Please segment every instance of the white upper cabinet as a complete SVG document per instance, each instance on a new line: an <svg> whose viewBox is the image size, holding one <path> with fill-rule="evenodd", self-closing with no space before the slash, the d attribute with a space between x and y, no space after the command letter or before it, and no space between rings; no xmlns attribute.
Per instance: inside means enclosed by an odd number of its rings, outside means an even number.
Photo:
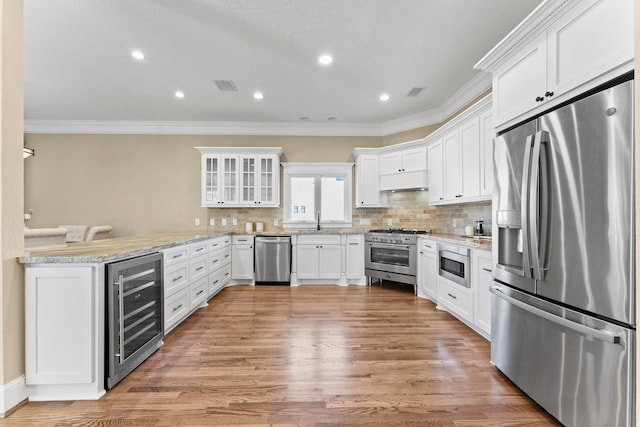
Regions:
<svg viewBox="0 0 640 427"><path fill-rule="evenodd" d="M279 158L282 148L241 148L195 147L202 154L201 179L201 202L203 207L278 207L280 200L280 167Z"/></svg>
<svg viewBox="0 0 640 427"><path fill-rule="evenodd" d="M565 0L548 0L543 3L477 64L475 68L493 72L494 123L500 130L540 113L613 78L633 69L634 47L634 35L633 0L581 0L569 2Z"/></svg>
<svg viewBox="0 0 640 427"><path fill-rule="evenodd" d="M428 146L428 170L429 188L428 195L430 204L437 203L444 200L443 167L443 156L442 149L443 141L441 137Z"/></svg>
<svg viewBox="0 0 640 427"><path fill-rule="evenodd" d="M427 138L429 158L429 205L475 202L490 200L492 193L492 150L493 130L491 118L491 97L487 95L453 120L435 132Z"/></svg>
<svg viewBox="0 0 640 427"><path fill-rule="evenodd" d="M355 206L358 208L367 208L388 207L388 199L387 194L380 191L379 164L379 155L377 149L365 149L355 148L353 154L355 159L356 175L356 193Z"/></svg>
<svg viewBox="0 0 640 427"><path fill-rule="evenodd" d="M407 149L405 144L399 144L401 147L394 146L386 147L381 151L379 163L380 177L380 189L383 191L409 189L426 188L428 183L427 174L427 152L426 145L420 140L417 146L415 143L409 143L411 146Z"/></svg>

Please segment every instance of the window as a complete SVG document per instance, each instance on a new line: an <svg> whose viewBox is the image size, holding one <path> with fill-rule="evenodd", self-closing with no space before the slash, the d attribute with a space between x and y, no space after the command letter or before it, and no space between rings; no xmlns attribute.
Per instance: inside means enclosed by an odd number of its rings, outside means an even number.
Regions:
<svg viewBox="0 0 640 427"><path fill-rule="evenodd" d="M321 226L328 227L340 227L351 226L352 216L351 210L352 204L352 163L282 163L284 170L284 227L315 227L319 213Z"/></svg>

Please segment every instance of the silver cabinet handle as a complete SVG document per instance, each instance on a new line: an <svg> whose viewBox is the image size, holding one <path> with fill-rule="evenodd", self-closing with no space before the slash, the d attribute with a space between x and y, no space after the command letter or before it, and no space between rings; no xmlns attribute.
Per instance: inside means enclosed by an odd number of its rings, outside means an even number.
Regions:
<svg viewBox="0 0 640 427"><path fill-rule="evenodd" d="M200 268L199 266L196 270L196 272L201 270L205 268L202 266Z"/></svg>
<svg viewBox="0 0 640 427"><path fill-rule="evenodd" d="M177 254L173 256L172 259L176 259L181 257L184 255L182 254Z"/></svg>
<svg viewBox="0 0 640 427"><path fill-rule="evenodd" d="M195 252L199 252L205 249L201 247L199 248L197 248Z"/></svg>
<svg viewBox="0 0 640 427"><path fill-rule="evenodd" d="M492 273L490 272L492 272L492 269L486 268L483 267L482 270L488 272Z"/></svg>
<svg viewBox="0 0 640 427"><path fill-rule="evenodd" d="M180 280L183 279L183 276L181 275L177 277L172 280L172 282L175 282Z"/></svg>
<svg viewBox="0 0 640 427"><path fill-rule="evenodd" d="M424 246L430 249L432 248L432 246L425 244L424 245Z"/></svg>
<svg viewBox="0 0 640 427"><path fill-rule="evenodd" d="M173 310L174 312L178 310L183 307L183 304L182 304L178 305L179 306L173 308Z"/></svg>
<svg viewBox="0 0 640 427"><path fill-rule="evenodd" d="M201 291L197 292L196 296L202 295L201 294L205 291L203 290L199 290Z"/></svg>
<svg viewBox="0 0 640 427"><path fill-rule="evenodd" d="M601 330L591 328L556 315L525 303L507 295L497 286L491 286L490 291L491 293L515 306L544 319L572 330L578 333L592 337L611 344L621 344L621 337L617 335Z"/></svg>
<svg viewBox="0 0 640 427"><path fill-rule="evenodd" d="M449 293L447 293L448 296L454 299L458 299L457 298L456 296Z"/></svg>

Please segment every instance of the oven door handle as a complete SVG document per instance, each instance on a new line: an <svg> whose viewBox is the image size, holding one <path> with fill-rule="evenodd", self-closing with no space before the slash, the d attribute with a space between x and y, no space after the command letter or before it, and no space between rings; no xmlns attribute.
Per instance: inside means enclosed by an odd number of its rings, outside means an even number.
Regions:
<svg viewBox="0 0 640 427"><path fill-rule="evenodd" d="M383 243L371 243L371 248L385 248L396 249L401 248L406 249L410 249L410 245L391 244Z"/></svg>

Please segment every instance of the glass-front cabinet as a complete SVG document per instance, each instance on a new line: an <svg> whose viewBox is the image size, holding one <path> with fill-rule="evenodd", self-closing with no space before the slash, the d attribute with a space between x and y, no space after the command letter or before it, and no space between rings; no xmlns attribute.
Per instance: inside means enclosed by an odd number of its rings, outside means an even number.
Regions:
<svg viewBox="0 0 640 427"><path fill-rule="evenodd" d="M270 207L278 207L280 202L279 188L280 184L280 169L279 157L281 153L281 148L269 148L195 147L202 155L202 207L235 207L239 206Z"/></svg>

